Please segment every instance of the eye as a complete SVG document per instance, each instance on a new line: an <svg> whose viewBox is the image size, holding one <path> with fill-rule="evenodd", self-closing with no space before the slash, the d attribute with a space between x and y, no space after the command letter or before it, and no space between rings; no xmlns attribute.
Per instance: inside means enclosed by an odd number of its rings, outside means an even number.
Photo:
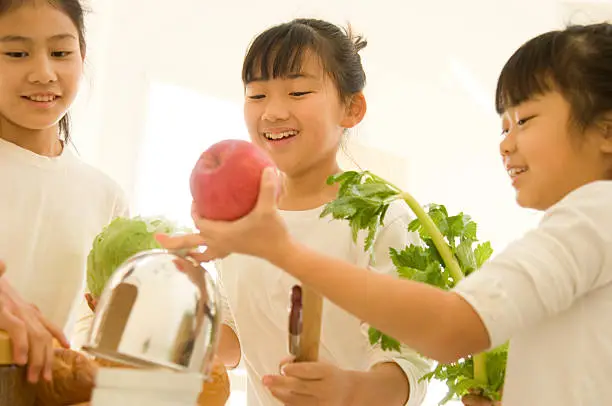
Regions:
<svg viewBox="0 0 612 406"><path fill-rule="evenodd" d="M12 58L23 58L27 56L27 53L25 52L7 52L4 54Z"/></svg>
<svg viewBox="0 0 612 406"><path fill-rule="evenodd" d="M295 97L299 97L312 93L311 91L308 91L304 92L294 92L290 93L290 95Z"/></svg>
<svg viewBox="0 0 612 406"><path fill-rule="evenodd" d="M55 51L51 53L52 57L59 58L64 58L74 53L70 51Z"/></svg>
<svg viewBox="0 0 612 406"><path fill-rule="evenodd" d="M264 95L251 95L246 97L250 98L248 99L257 100L262 99L266 96Z"/></svg>
<svg viewBox="0 0 612 406"><path fill-rule="evenodd" d="M533 118L534 118L534 116L530 116L525 118L519 119L517 120L517 124L518 126L522 126L524 125Z"/></svg>
<svg viewBox="0 0 612 406"><path fill-rule="evenodd" d="M516 125L517 127L521 127L523 126L529 121L535 117L536 116L530 116L523 118L519 119L516 121ZM500 135L504 136L508 134L510 130L509 128L503 128Z"/></svg>

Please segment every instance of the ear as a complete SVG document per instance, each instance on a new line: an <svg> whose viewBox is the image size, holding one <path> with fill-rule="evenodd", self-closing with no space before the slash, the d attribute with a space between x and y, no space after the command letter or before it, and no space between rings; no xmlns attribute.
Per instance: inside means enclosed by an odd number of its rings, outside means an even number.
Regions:
<svg viewBox="0 0 612 406"><path fill-rule="evenodd" d="M343 119L340 124L341 127L346 128L351 128L355 126L360 123L365 115L367 109L367 105L365 97L361 91L352 95L347 105L345 115Z"/></svg>
<svg viewBox="0 0 612 406"><path fill-rule="evenodd" d="M612 134L611 134L603 140L601 148L601 151L606 154L612 154Z"/></svg>
<svg viewBox="0 0 612 406"><path fill-rule="evenodd" d="M602 120L598 124L598 129L602 135L601 140L601 144L600 148L603 153L608 154L612 154L612 117L609 115Z"/></svg>

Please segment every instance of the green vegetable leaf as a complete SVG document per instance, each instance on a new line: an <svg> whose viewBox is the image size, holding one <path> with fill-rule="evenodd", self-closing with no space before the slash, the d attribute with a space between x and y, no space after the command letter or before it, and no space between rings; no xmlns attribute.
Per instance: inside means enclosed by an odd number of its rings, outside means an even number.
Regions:
<svg viewBox="0 0 612 406"><path fill-rule="evenodd" d="M384 224L384 218L389 205L393 200L404 199L418 217L408 225L408 231L418 232L423 244L407 246L400 250L390 248L389 254L400 278L426 283L445 290L452 289L462 277L478 270L494 252L489 242L478 243L476 224L469 215L462 213L450 216L444 205L431 204L424 207L425 215L413 198L383 179L367 171L361 172L353 171L330 177L327 183L332 184L336 182L340 185L337 199L328 204L321 215L349 221L355 242L361 230L368 232L363 247L369 251L375 238L378 227ZM440 401L440 405L467 394L471 390L478 390L485 396L498 400L505 376L507 345L493 350L478 358L478 374L474 369L474 357L467 357L451 364L440 364L430 373L423 376L422 380L436 379L445 383L448 389L447 395ZM402 347L398 341L371 327L368 333L371 345L379 345L384 349L400 351ZM455 257L461 272L451 269L448 263ZM441 243L435 228L444 238Z"/></svg>
<svg viewBox="0 0 612 406"><path fill-rule="evenodd" d="M470 274L477 269L477 263L474 251L472 249L472 241L468 240L463 240L458 246L456 250L456 254L462 269L465 275L469 275Z"/></svg>
<svg viewBox="0 0 612 406"><path fill-rule="evenodd" d="M416 245L411 245L399 251L394 248L390 248L390 257L393 263L397 268L402 267L409 267L422 270L426 268L430 261L431 253L424 248Z"/></svg>
<svg viewBox="0 0 612 406"><path fill-rule="evenodd" d="M384 219L390 203L399 198L399 192L388 184L381 182L373 175L368 172L360 172L351 171L332 176L327 181L330 185L336 182L340 183L338 198L326 205L320 216L322 217L330 216L334 219L348 220L352 230L352 237L355 242L359 239L359 232L363 230L368 232L364 241L366 251L371 251L379 226L384 224Z"/></svg>
<svg viewBox="0 0 612 406"><path fill-rule="evenodd" d="M161 248L153 236L158 233L170 234L187 230L179 228L171 222L163 218L145 218L141 217L129 218L119 217L110 222L95 238L87 259L87 288L94 298L99 298L108 280L118 267L133 255L146 250Z"/></svg>
<svg viewBox="0 0 612 406"><path fill-rule="evenodd" d="M484 242L486 243L479 244L474 251L475 256L477 265L477 268L479 268L489 259L493 252L490 242Z"/></svg>
<svg viewBox="0 0 612 406"><path fill-rule="evenodd" d="M370 327L368 331L369 341L372 346L379 345L385 351L394 351L401 352L401 346L400 342L372 327Z"/></svg>
<svg viewBox="0 0 612 406"><path fill-rule="evenodd" d="M385 351L395 351L399 352L401 351L401 347L400 342L386 335L384 333L381 338L381 348Z"/></svg>
<svg viewBox="0 0 612 406"><path fill-rule="evenodd" d="M382 333L378 330L372 327L370 327L368 331L369 339L369 341L371 345L377 345L380 340L382 336Z"/></svg>

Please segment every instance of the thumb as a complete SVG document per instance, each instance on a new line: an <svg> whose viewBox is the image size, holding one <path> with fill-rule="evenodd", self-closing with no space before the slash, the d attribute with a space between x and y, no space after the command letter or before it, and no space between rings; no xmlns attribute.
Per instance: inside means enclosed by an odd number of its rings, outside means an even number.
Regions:
<svg viewBox="0 0 612 406"><path fill-rule="evenodd" d="M284 370L285 366L295 361L295 356L289 356L282 359L279 364L279 371L281 375L284 375Z"/></svg>
<svg viewBox="0 0 612 406"><path fill-rule="evenodd" d="M275 167L266 167L263 171L261 181L259 195L255 209L259 210L276 209L277 205L277 200L280 193L280 178Z"/></svg>

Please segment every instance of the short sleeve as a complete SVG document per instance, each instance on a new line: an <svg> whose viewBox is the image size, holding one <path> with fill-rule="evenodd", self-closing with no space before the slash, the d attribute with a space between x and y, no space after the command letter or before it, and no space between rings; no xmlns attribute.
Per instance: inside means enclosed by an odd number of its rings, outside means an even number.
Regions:
<svg viewBox="0 0 612 406"><path fill-rule="evenodd" d="M610 260L612 237L611 182L600 184L587 185L575 191L545 213L539 226L514 243L479 270L460 282L455 289L478 313L488 331L492 348L501 345L514 335L564 311L585 295L612 280L612 264Z"/></svg>

